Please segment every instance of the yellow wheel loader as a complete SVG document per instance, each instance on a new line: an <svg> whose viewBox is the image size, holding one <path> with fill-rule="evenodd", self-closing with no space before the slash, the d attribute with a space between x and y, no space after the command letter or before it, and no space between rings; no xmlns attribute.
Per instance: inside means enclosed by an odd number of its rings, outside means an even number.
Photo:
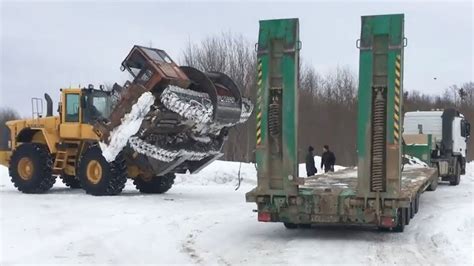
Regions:
<svg viewBox="0 0 474 266"><path fill-rule="evenodd" d="M46 115L42 115L42 99L32 98L33 118L7 122L0 143L0 163L8 167L13 184L24 193L44 193L54 185L56 176L60 177L66 185L72 188L82 187L89 195L116 195L122 191L128 177L133 178L136 188L143 193L164 193L173 185L175 173L196 173L222 155L221 150L230 128L246 121L252 112L253 106L250 101L242 97L239 89L227 75L217 72L204 73L192 67L177 66L163 50L138 46L134 46L129 54L122 63L122 71L128 70L133 79L122 86L115 84L113 90L95 89L90 84L88 88L62 89L58 116L53 116L53 104L51 98L45 93L47 110Z"/></svg>
<svg viewBox="0 0 474 266"><path fill-rule="evenodd" d="M126 163L123 156L119 156L112 162L107 162L103 157L98 143L100 139L90 123L94 116L107 116L110 112L111 101L110 92L88 88L82 89L61 89L61 102L59 106L59 116L52 116L52 100L46 93L47 111L46 117L42 117L38 108L33 112L35 116L31 119L8 121L6 125L11 136L5 138L3 148L10 148L10 151L4 149L1 153L2 164L9 166L9 174L14 185L21 191L27 193L40 193L49 190L55 182L56 175L60 176L64 183L72 188L82 187L89 193L95 195L111 195L119 193L123 188L129 175L133 177L133 173L127 173ZM41 99L32 99L36 102Z"/></svg>

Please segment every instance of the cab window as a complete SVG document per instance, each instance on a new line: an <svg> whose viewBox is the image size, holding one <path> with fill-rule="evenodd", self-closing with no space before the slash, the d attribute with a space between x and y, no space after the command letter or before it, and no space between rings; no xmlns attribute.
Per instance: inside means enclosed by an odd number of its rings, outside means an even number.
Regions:
<svg viewBox="0 0 474 266"><path fill-rule="evenodd" d="M464 137L469 137L470 135L470 125L466 120L462 120L461 123L461 136Z"/></svg>
<svg viewBox="0 0 474 266"><path fill-rule="evenodd" d="M65 121L68 122L79 122L79 115L80 99L79 94L66 94L66 110Z"/></svg>

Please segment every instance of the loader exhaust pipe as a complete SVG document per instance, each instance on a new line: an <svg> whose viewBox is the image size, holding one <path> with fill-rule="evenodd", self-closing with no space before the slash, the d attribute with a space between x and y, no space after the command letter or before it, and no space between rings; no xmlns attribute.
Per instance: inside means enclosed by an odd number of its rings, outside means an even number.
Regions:
<svg viewBox="0 0 474 266"><path fill-rule="evenodd" d="M54 116L53 115L53 102L50 96L46 93L45 92L44 97L46 101L47 110L46 117Z"/></svg>

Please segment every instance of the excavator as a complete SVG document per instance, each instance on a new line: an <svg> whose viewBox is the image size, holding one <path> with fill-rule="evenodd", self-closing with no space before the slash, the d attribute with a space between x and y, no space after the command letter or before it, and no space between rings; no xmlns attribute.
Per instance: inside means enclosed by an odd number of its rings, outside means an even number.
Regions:
<svg viewBox="0 0 474 266"><path fill-rule="evenodd" d="M13 184L23 193L40 193L48 191L54 184L58 175L66 185L75 188L81 187L90 195L116 195L122 191L128 177L133 179L138 190L144 193L165 193L173 184L176 173L196 173L223 155L221 151L230 129L240 123L244 123L252 113L253 105L249 99L242 97L241 91L230 77L221 72L203 72L190 66L178 66L164 50L135 45L121 64L121 70L129 72L132 78L121 86L116 83L110 91L101 86L99 90L93 87L61 89L61 99L58 116L53 116L51 96L45 94L47 106L46 116L42 115L42 99L32 99L33 106L40 107L33 110L33 118L6 122L7 133L0 144L0 163L8 167Z"/></svg>

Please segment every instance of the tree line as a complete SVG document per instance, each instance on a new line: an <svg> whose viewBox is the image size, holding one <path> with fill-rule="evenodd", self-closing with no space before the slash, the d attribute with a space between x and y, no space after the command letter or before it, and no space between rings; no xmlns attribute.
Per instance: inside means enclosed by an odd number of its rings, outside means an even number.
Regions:
<svg viewBox="0 0 474 266"><path fill-rule="evenodd" d="M300 63L299 88L299 117L298 126L299 148L299 160L303 163L305 153L309 144L315 148L316 154L321 155L323 145L328 144L337 156L337 164L346 165L357 165L356 142L357 114L357 86L358 82L356 74L348 67L337 67L332 71L324 75L317 72L311 65ZM224 33L217 36L211 36L198 43L188 43L183 51L181 64L191 66L204 71L217 71L225 73L231 77L242 91L242 95L249 98L254 104L256 100L256 53L253 45L241 35L229 33ZM436 96L429 95L416 91L410 91L405 87L403 111L443 109L450 107L454 107L461 111L474 127L474 82L470 81L457 85L453 85L446 89L442 95ZM254 114L246 123L237 125L235 129L231 130L228 139L223 148L225 160L251 162L255 160L256 126ZM5 121L20 117L14 110L7 108L0 108L0 133L2 133ZM474 139L468 143L468 160L474 160Z"/></svg>
<svg viewBox="0 0 474 266"><path fill-rule="evenodd" d="M357 113L357 90L358 82L356 74L348 67L336 67L333 71L323 75L317 72L311 65L300 63L299 88L299 119L298 123L299 151L299 159L302 163L308 146L312 145L316 150L316 154L321 155L323 145L328 144L337 156L337 164L346 165L357 165L356 143ZM183 52L181 63L205 71L220 71L230 76L242 90L243 94L255 103L256 95L256 55L253 44L240 35L228 33L207 38L198 43L188 43ZM472 124L474 124L474 82L467 82L460 85L454 85L446 88L445 93L439 96L434 96L415 91L410 91L405 88L404 99L404 111L443 109L450 107L454 107L461 111ZM235 130L231 130L228 140L224 147L224 160L254 162L255 150L255 116L252 116L247 123L238 125ZM470 141L468 147L468 160L474 160L474 141Z"/></svg>

